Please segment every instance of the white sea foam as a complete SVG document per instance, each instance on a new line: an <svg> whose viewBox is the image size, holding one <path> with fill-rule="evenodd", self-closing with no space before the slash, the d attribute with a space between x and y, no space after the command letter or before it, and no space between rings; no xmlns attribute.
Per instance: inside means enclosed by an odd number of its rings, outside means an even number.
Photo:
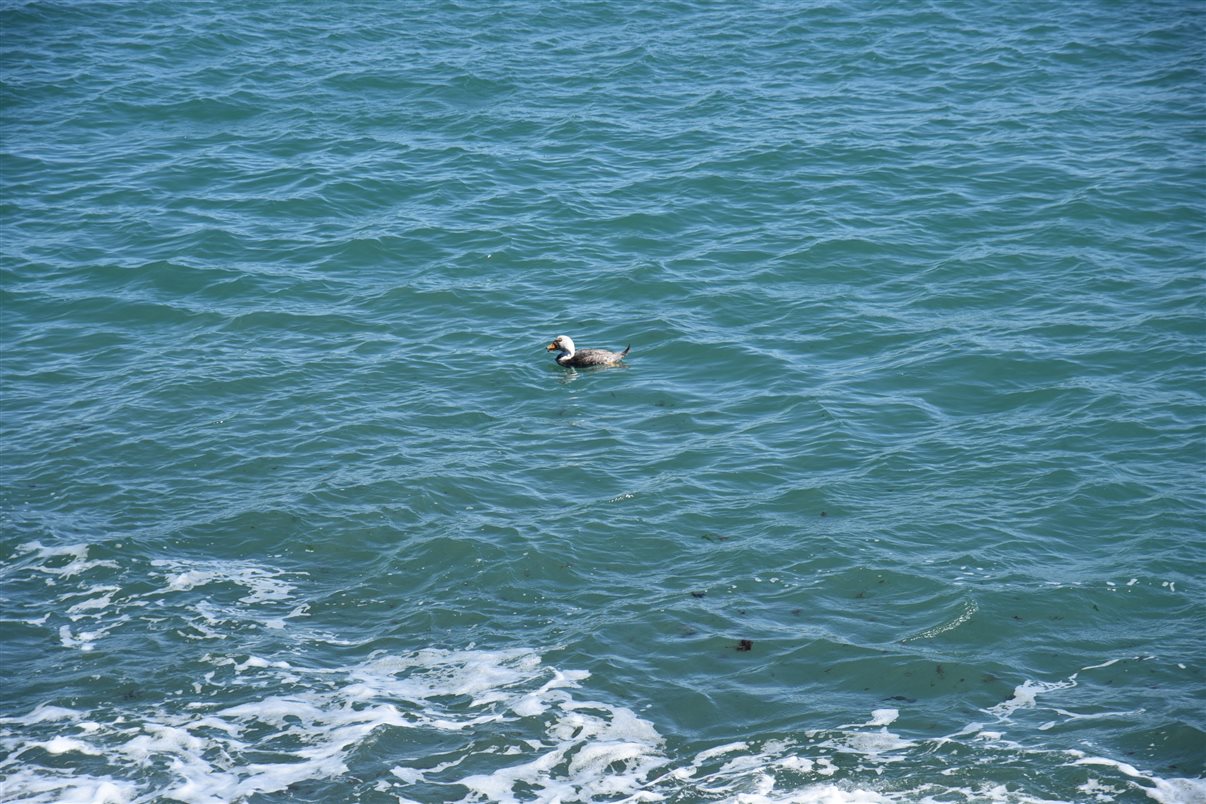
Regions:
<svg viewBox="0 0 1206 804"><path fill-rule="evenodd" d="M1072 676L1074 678L1078 676L1080 672L1084 672L1089 670L1105 668L1124 660L1123 658L1115 658L1099 664L1087 666L1083 668Z"/></svg>
<svg viewBox="0 0 1206 804"><path fill-rule="evenodd" d="M292 596L295 589L294 585L283 580L283 573L262 567L250 562L212 561L193 564L171 560L156 560L151 562L153 566L167 569L165 591L174 592L186 591L217 583L232 583L243 587L249 592L238 601L250 605L271 601L285 600Z"/></svg>
<svg viewBox="0 0 1206 804"><path fill-rule="evenodd" d="M90 651L110 632L128 623L175 616L188 625L187 637L214 642L204 659L212 668L168 703L133 704L120 710L79 711L47 702L24 715L0 719L0 777L4 778L3 798L36 802L170 799L207 804L280 794L298 782L318 783L355 777L351 764L383 735L405 734L404 744L454 746L438 763L405 755L388 760L389 775L372 780L373 794L403 801L439 799L466 801L646 801L700 799L761 802L1023 802L1035 800L991 786L876 789L850 780L876 779L891 766L931 758L943 744L956 742L987 756L1022 757L1027 749L1005 738L1005 731L974 723L949 736L925 738L899 732L900 709L874 708L863 720L832 728L814 728L768 740L729 740L680 756L669 749L655 722L589 692L590 673L548 666L535 650L430 649L402 655L381 652L348 667L316 669L269 655L222 653L226 635L252 621L264 626L306 614L283 573L249 564L159 562L161 584L152 591L124 595L120 586L84 583L81 573L69 577L64 607L50 618L64 647ZM1161 779L1126 764L1081 756L1068 761L1090 774L1083 783L1085 794L1108 803L1113 790L1140 791L1163 804L1193 801L1202 789L1196 780ZM1079 674L1111 666L1122 659L1109 659L1057 681L1025 680L1007 700L985 710L1003 724L1030 708L1068 721L1083 717L1059 700L1060 692L1076 686ZM82 558L75 550L57 554L66 567ZM101 773L81 763L108 763Z"/></svg>
<svg viewBox="0 0 1206 804"><path fill-rule="evenodd" d="M77 648L85 652L94 651L96 641L115 628L120 623L113 623L108 626L91 631L80 631L76 634L69 625L60 626L59 631L60 642L64 647Z"/></svg>
<svg viewBox="0 0 1206 804"><path fill-rule="evenodd" d="M1028 680L1015 688L1011 698L984 710L997 716L1000 721L1006 721L1019 709L1037 709L1039 696L1072 688L1078 686L1080 673L1106 668L1126 659L1116 658L1098 664L1088 665L1069 675L1067 679L1054 682L1040 682ZM1065 721L1117 717L1125 717L1141 713L1142 710L1093 712L1082 714L1052 705L1045 710L1059 714ZM1056 721L1048 721L1039 726L1040 730L1047 730L1056 725ZM1133 661L1141 661L1151 657L1136 656L1129 659Z"/></svg>
<svg viewBox="0 0 1206 804"><path fill-rule="evenodd" d="M696 754L695 763L703 763L717 756L736 751L743 751L749 749L749 744L745 742L735 742L715 747Z"/></svg>
<svg viewBox="0 0 1206 804"><path fill-rule="evenodd" d="M73 544L48 547L37 540L20 545L17 549L17 555L33 553L40 562L33 567L34 571L64 579L83 574L97 567L117 567L116 562L105 560L88 560L89 544ZM59 560L67 558L66 564Z"/></svg>
<svg viewBox="0 0 1206 804"><path fill-rule="evenodd" d="M1029 709L1042 713L1031 725L1041 729L1084 718L1126 716L1125 712L1079 714L1061 696L1085 674L1144 657L1107 658L1057 681L1029 679L1017 685L1008 699L986 710L1001 725L973 723L951 735L926 738L900 731L901 710L880 707L854 723L828 728L813 727L769 740L728 740L683 754L670 750L655 723L622 705L591 694L589 672L551 667L532 650L431 649L403 655L380 653L348 667L319 669L269 654L222 652L251 622L263 628L286 628L309 613L288 574L249 561L160 561L137 575L159 583L129 592L110 576L101 581L88 573L109 562L92 562L85 544L53 550L31 542L20 572L55 580L60 606L40 619L65 648L90 652L127 626L178 621L180 635L212 645L204 659L211 666L167 701L85 712L50 700L23 715L0 718L0 798L39 802L173 799L188 802L236 801L259 795L279 795L298 782L318 783L354 777L353 759L400 733L404 744L452 746L444 755L416 761L411 754L388 759L388 775L372 780L373 795L408 800L640 801L702 799L751 802L1026 802L1026 795L986 786L875 789L851 780L877 779L891 767L934 758L951 742L982 755L1016 763L1028 749L1006 735ZM1080 755L1068 761L1088 774L1081 784L1085 795L1102 802L1138 791L1165 804L1194 801L1202 792L1199 780L1163 779L1128 764ZM975 611L973 603L944 627ZM347 641L316 635L322 641L350 646Z"/></svg>
<svg viewBox="0 0 1206 804"><path fill-rule="evenodd" d="M0 795L6 801L20 802L24 804L125 804L139 800L139 792L136 784L111 778L90 776L86 774L75 774L70 777L56 777L36 771L19 769L6 775L0 786ZM10 794L21 798L9 798Z"/></svg>
<svg viewBox="0 0 1206 804"><path fill-rule="evenodd" d="M885 708L872 711L872 720L867 723L868 726L885 726L889 725L897 720L899 716L899 710L892 708Z"/></svg>
<svg viewBox="0 0 1206 804"><path fill-rule="evenodd" d="M36 741L27 744L26 748L41 748L52 754L61 754L72 752L89 755L101 756L102 752L89 744L77 739L66 737L55 737L47 741L41 742Z"/></svg>
<svg viewBox="0 0 1206 804"><path fill-rule="evenodd" d="M859 724L760 741L740 740L704 747L688 757L675 757L653 722L587 692L589 673L551 668L534 652L522 649L449 651L432 649L406 655L380 654L348 668L311 669L254 655L207 657L226 679L216 686L210 672L192 702L176 706L152 705L117 716L44 704L21 716L1 719L5 797L31 801L129 801L162 798L198 804L280 794L296 783L348 779L352 758L387 733L408 734L407 742L454 739L447 761L415 761L413 755L393 760L386 777L373 780L372 791L401 801L444 800L504 802L717 800L753 804L856 804L892 802L993 802L1023 804L1041 800L994 785L874 788L848 779L874 779L891 763L915 761L952 741L975 740L978 752L1000 752L1008 761L1026 750L975 722L950 737L922 740L890 731L902 715L897 708L875 709ZM1093 800L1106 802L1137 790L1163 804L1186 804L1203 792L1198 780L1162 780L1129 764L1071 753L1068 764L1091 772L1080 788ZM1002 711L1008 713L1073 684L1021 684ZM74 772L73 762L104 757L113 770L106 776ZM23 739L13 730L42 732L37 739ZM38 756L55 757L55 764L43 764ZM128 779L159 779L137 785ZM227 704L232 694L247 699ZM256 690L282 690L266 696Z"/></svg>
<svg viewBox="0 0 1206 804"><path fill-rule="evenodd" d="M970 621L978 611L978 605L975 600L968 600L964 601L962 609L956 616L949 621L924 630L916 634L904 638L900 641L907 643L920 640L930 639L953 630Z"/></svg>
<svg viewBox="0 0 1206 804"><path fill-rule="evenodd" d="M1025 709L1034 708L1040 695L1076 686L1075 681L1071 680L1056 682L1039 682L1028 680L1014 689L1012 697L1008 700L990 707L987 711L1001 719L1006 719L1018 709Z"/></svg>
<svg viewBox="0 0 1206 804"><path fill-rule="evenodd" d="M1105 758L1081 756L1073 763L1079 765L1103 766L1115 769L1133 780L1141 780L1132 783L1134 787L1145 793L1149 798L1162 804L1199 804L1206 801L1206 779L1181 778L1177 779L1163 779L1140 771L1131 764ZM1076 754L1080 752L1070 752Z"/></svg>
<svg viewBox="0 0 1206 804"><path fill-rule="evenodd" d="M198 563L175 560L152 560L150 577L162 579L162 585L154 590L129 593L110 576L102 583L89 582L90 572L101 567L118 570L119 580L122 568L115 561L90 559L91 545L81 544L48 547L36 541L21 545L16 553L26 560L0 569L7 579L45 577L59 592L56 607L38 617L19 617L18 621L57 633L60 646L89 653L110 633L123 630L131 623L161 622L164 616L183 616L186 626L179 631L184 638L195 640L223 640L232 629L242 630L249 620L274 631L287 628L290 621L308 615L307 606L291 600L296 590L287 573L245 561L207 561ZM147 576L145 564L135 574L141 579ZM204 595L188 594L203 589ZM156 612L156 619L148 615L148 611Z"/></svg>
<svg viewBox="0 0 1206 804"><path fill-rule="evenodd" d="M113 602L113 595L120 591L120 587L113 585L96 585L81 591L79 595L88 598L72 605L66 611L68 618L75 621L91 616L97 616L100 611L110 606ZM68 593L64 598L70 598L77 595Z"/></svg>
<svg viewBox="0 0 1206 804"><path fill-rule="evenodd" d="M40 704L25 716L0 718L0 725L11 724L16 724L28 726L49 721L78 720L82 715L80 711L63 707L47 704Z"/></svg>
<svg viewBox="0 0 1206 804"><path fill-rule="evenodd" d="M806 748L792 739L726 743L703 749L687 761L676 761L666 753L665 740L653 723L629 709L583 694L589 673L548 668L536 653L522 649L446 651L431 649L407 655L380 654L346 669L307 670L287 662L256 657L210 656L211 664L234 673L217 691L209 675L198 700L183 706L156 705L106 721L101 714L45 705L0 725L53 731L44 739L21 742L11 734L2 743L12 754L0 768L10 779L5 793L19 799L68 801L90 796L104 801L159 797L198 804L276 794L301 781L339 779L348 772L349 757L382 729L408 731L420 739L440 733L459 735L456 758L442 763L395 761L387 778L375 787L408 801L407 789L423 785L464 801L658 801L684 789L732 800L846 802L887 801L876 792L819 782L838 773L835 755L861 755L872 764L909 744L886 731L898 714L896 710L875 710L865 726L829 735ZM135 788L73 773L63 765L42 767L42 776L25 772L36 759L35 748L57 757L103 756L120 771L112 777L169 779L156 788ZM204 691L226 700L241 689L248 701L221 705L206 703ZM295 682L293 693L256 696L254 690ZM274 760L271 745L292 746Z"/></svg>

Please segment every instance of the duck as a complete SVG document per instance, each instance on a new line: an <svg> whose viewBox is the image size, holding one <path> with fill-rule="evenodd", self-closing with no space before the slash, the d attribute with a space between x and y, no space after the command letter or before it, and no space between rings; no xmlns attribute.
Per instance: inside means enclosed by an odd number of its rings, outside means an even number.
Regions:
<svg viewBox="0 0 1206 804"><path fill-rule="evenodd" d="M601 366L615 366L630 352L631 343L621 352L616 352L600 349L585 349L577 350L573 341L569 336L560 335L547 345L546 351L558 351L555 360L559 366L577 368Z"/></svg>

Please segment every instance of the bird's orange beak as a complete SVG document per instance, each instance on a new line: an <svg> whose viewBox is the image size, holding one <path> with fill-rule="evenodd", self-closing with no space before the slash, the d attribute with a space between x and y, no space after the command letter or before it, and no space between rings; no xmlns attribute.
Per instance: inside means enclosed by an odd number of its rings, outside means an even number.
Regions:
<svg viewBox="0 0 1206 804"><path fill-rule="evenodd" d="M552 342L546 346L546 351L554 351L559 349L558 345L554 342Z"/></svg>

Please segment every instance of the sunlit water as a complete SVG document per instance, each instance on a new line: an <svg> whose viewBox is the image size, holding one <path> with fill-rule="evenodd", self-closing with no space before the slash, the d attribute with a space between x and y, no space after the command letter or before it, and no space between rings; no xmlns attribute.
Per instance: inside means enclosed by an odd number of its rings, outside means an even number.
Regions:
<svg viewBox="0 0 1206 804"><path fill-rule="evenodd" d="M1197 802L1206 799L1203 648L1206 139L1203 6L1191 3L455 3L2 2L0 8L2 455L0 798L6 801ZM633 348L624 368L561 370L543 347L561 333L588 347Z"/></svg>

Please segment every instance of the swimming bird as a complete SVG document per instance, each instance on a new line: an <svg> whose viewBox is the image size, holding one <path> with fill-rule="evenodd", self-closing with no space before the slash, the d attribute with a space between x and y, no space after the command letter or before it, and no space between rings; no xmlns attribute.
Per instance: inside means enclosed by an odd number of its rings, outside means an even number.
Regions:
<svg viewBox="0 0 1206 804"><path fill-rule="evenodd" d="M573 340L567 336L562 335L557 337L546 347L546 351L558 351L555 359L558 364L565 367L575 367L610 366L617 365L628 353L631 347L630 343L622 352L616 352L599 349L588 349L576 350Z"/></svg>

